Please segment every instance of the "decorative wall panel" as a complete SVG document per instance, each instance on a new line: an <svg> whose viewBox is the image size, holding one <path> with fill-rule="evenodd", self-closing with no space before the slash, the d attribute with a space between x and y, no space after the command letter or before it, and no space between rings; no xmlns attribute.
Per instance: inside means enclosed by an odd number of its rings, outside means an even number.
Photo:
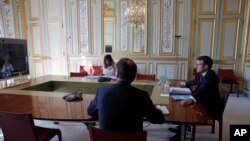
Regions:
<svg viewBox="0 0 250 141"><path fill-rule="evenodd" d="M242 0L222 0L222 4L223 14L240 14L241 8L241 4Z"/></svg>
<svg viewBox="0 0 250 141"><path fill-rule="evenodd" d="M50 75L62 75L62 68L61 61L59 60L48 60L49 64L50 71L49 72Z"/></svg>
<svg viewBox="0 0 250 141"><path fill-rule="evenodd" d="M2 21L0 21L2 26L1 31L1 36L3 36L7 38L15 38L14 21L13 16L13 12L11 11L13 11L11 2L8 3L3 1L0 1L0 9L1 9L0 11L2 15L1 14Z"/></svg>
<svg viewBox="0 0 250 141"><path fill-rule="evenodd" d="M146 63L136 63L137 65L137 73L147 74L146 73Z"/></svg>
<svg viewBox="0 0 250 141"><path fill-rule="evenodd" d="M80 31L79 35L80 33L79 39L80 37L80 53L89 53L89 26L88 21L89 23L88 17L89 19L88 14L88 4L87 0L80 0L79 3L79 10L80 14L79 12L80 27Z"/></svg>
<svg viewBox="0 0 250 141"><path fill-rule="evenodd" d="M247 48L248 52L247 50L247 56L250 56L250 23L249 26L248 33L247 37L248 35L247 44Z"/></svg>
<svg viewBox="0 0 250 141"><path fill-rule="evenodd" d="M160 54L173 54L173 40L174 32L173 32L175 28L174 27L174 23L173 16L174 18L173 5L174 1L172 0L163 0L162 9L162 17L161 15L162 21L162 45L160 49Z"/></svg>
<svg viewBox="0 0 250 141"><path fill-rule="evenodd" d="M160 76L166 76L170 79L174 79L178 78L178 64L166 63L157 63L156 66L156 70L157 68L156 75L158 79Z"/></svg>
<svg viewBox="0 0 250 141"><path fill-rule="evenodd" d="M33 61L33 66L34 64L33 70L34 68L34 74L35 76L33 77L38 77L46 75L45 74L44 69L44 65L43 61Z"/></svg>
<svg viewBox="0 0 250 141"><path fill-rule="evenodd" d="M198 41L197 56L204 55L213 56L214 44L214 40L215 24L215 19L199 19L198 34Z"/></svg>
<svg viewBox="0 0 250 141"><path fill-rule="evenodd" d="M61 37L60 32L60 27L58 23L49 23L47 26L48 30L48 34L47 39L48 42L49 56L57 56L61 54L60 50L61 48L60 35Z"/></svg>
<svg viewBox="0 0 250 141"><path fill-rule="evenodd" d="M121 51L127 51L128 49L128 43L127 45L128 41L128 27L127 23L125 19L125 14L124 14L127 8L127 1L122 1L121 4L121 11L120 16L121 20L120 24L121 30L121 34L120 38L121 37L120 41L121 45L120 47Z"/></svg>
<svg viewBox="0 0 250 141"><path fill-rule="evenodd" d="M46 16L47 14L47 19L50 20L55 20L59 18L59 12L58 14L59 10L59 5L58 0L46 0L47 7Z"/></svg>
<svg viewBox="0 0 250 141"><path fill-rule="evenodd" d="M30 0L28 1L29 5L28 3L29 7L29 11L30 19L28 19L32 21L37 20L41 20L41 8L40 10L41 6L41 0Z"/></svg>
<svg viewBox="0 0 250 141"><path fill-rule="evenodd" d="M207 14L212 15L216 14L216 12L217 0L199 0L199 14L201 15L205 15Z"/></svg>
<svg viewBox="0 0 250 141"><path fill-rule="evenodd" d="M158 55L158 50L160 46L160 35L161 31L160 24L161 11L159 10L161 7L161 0L155 0L153 1L152 10L152 19L151 24L152 22L151 26L152 30L152 54L154 55Z"/></svg>
<svg viewBox="0 0 250 141"><path fill-rule="evenodd" d="M239 19L222 19L222 28L221 32L220 47L220 59L223 60L234 60L236 59L237 49L238 40L239 24Z"/></svg>
<svg viewBox="0 0 250 141"><path fill-rule="evenodd" d="M29 41L31 41L32 55L33 56L43 56L43 45L42 36L41 25L39 24L30 24L31 31L30 29L31 40Z"/></svg>

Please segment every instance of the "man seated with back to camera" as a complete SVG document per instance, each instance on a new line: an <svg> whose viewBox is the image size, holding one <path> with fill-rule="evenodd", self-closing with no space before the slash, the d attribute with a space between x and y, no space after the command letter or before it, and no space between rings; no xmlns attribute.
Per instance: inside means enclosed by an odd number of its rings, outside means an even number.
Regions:
<svg viewBox="0 0 250 141"><path fill-rule="evenodd" d="M164 122L164 117L163 112L157 109L150 98L148 93L144 91L131 86L131 84L134 80L136 76L137 71L137 67L133 60L127 58L123 58L118 61L117 66L117 83L106 86L99 87L97 91L94 100L90 104L88 108L88 114L92 117L99 120L100 129L107 131L120 132L137 132L143 130L143 124L144 116L150 123L161 124Z"/></svg>
<svg viewBox="0 0 250 141"><path fill-rule="evenodd" d="M192 99L182 100L181 103L183 106L187 106L193 104L197 102L201 104L209 116L210 118L215 119L215 120L220 118L221 116L220 103L219 104L220 98L220 96L218 84L219 83L218 78L216 74L213 70L211 70L213 64L213 60L208 56L200 56L199 58L198 56L196 63L196 67L197 73L201 74L199 78L200 79L194 79L187 82L180 82L179 85L181 86L185 86L189 88L192 86L196 86L195 90L192 93L194 99ZM175 130L178 133L169 140L174 141L180 140L180 133L179 135L180 130L178 126ZM175 129L170 128L170 131L173 131Z"/></svg>

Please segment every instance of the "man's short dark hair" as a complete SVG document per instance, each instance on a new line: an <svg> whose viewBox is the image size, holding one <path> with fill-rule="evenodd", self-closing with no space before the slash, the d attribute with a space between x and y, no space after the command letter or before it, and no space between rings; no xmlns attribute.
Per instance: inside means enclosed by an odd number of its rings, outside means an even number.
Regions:
<svg viewBox="0 0 250 141"><path fill-rule="evenodd" d="M118 76L120 79L132 81L135 79L137 71L137 66L134 61L128 58L123 58L119 60L117 64L117 70Z"/></svg>
<svg viewBox="0 0 250 141"><path fill-rule="evenodd" d="M196 59L200 61L202 60L204 64L202 65L208 65L208 69L211 70L213 64L213 60L208 56L200 56Z"/></svg>

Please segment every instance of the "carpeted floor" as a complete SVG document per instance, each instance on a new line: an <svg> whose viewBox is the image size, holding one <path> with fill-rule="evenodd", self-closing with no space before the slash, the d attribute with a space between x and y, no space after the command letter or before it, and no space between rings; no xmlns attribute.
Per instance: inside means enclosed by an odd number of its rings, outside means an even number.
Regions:
<svg viewBox="0 0 250 141"><path fill-rule="evenodd" d="M250 99L242 96L242 97L237 98L234 94L231 94L228 101L224 114L223 138L223 141L229 141L229 125L232 124L249 124L250 118L250 114L249 110L250 104ZM55 124L51 121L49 121L35 120L35 124L40 126L58 128L62 131L63 141L89 141L89 135L88 130L87 130L85 125L79 122L60 122L59 124ZM165 124L159 125L155 125L147 123L144 123L144 129L148 131L148 141L168 141L168 138L172 136L174 134L170 132L169 133L168 128L176 125ZM196 133L196 141L217 141L218 139L218 123L216 123L216 129L215 134L210 133L211 131L211 127L209 126L197 126ZM0 130L0 141L3 141L3 135ZM190 140L190 133L187 134L187 139L185 140ZM51 140L54 141L58 141L57 137L56 137Z"/></svg>

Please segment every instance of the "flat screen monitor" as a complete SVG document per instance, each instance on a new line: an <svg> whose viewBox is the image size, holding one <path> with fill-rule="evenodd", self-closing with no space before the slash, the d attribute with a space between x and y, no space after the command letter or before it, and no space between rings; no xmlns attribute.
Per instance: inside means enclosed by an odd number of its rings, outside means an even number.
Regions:
<svg viewBox="0 0 250 141"><path fill-rule="evenodd" d="M29 74L29 65L28 61L27 44L26 40L20 39L14 39L4 38L0 38L0 79L2 79L20 75L24 75Z"/></svg>

